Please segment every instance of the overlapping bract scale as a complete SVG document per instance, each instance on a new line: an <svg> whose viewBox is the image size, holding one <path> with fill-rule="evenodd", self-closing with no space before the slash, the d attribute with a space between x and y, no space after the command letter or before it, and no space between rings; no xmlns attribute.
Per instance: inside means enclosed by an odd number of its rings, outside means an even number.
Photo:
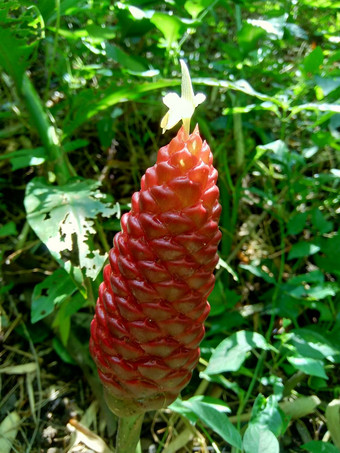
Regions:
<svg viewBox="0 0 340 453"><path fill-rule="evenodd" d="M91 326L90 350L105 388L111 409L119 415L128 416L136 413L159 408L170 404L189 381L199 358L199 345L204 335L204 321L210 312L207 298L214 286L213 271L218 261L217 249L221 236L218 225L221 208L218 201L217 172L212 163L212 156L209 146L202 141L197 129L188 137L182 128L169 144L159 150L156 164L147 170L141 181L141 190L133 195L131 211L121 218L122 231L114 237L114 245L109 254L109 263L104 270L104 281L100 287L95 316Z"/></svg>

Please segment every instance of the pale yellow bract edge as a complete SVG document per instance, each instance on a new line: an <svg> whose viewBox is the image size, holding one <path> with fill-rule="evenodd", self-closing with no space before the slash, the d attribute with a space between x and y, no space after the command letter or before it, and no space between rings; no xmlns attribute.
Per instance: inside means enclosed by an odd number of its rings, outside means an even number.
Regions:
<svg viewBox="0 0 340 453"><path fill-rule="evenodd" d="M162 119L160 125L162 129L162 133L174 127L178 122L182 120L185 131L190 135L190 120L196 107L204 101L207 97L202 93L198 93L194 95L192 84L188 68L185 62L181 58L180 62L182 71L181 97L176 93L168 93L163 99L164 104L170 109L168 111Z"/></svg>

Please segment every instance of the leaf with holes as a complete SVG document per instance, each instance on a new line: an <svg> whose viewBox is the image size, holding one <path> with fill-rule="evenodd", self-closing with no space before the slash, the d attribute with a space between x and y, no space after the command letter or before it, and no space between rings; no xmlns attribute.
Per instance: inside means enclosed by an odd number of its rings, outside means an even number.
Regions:
<svg viewBox="0 0 340 453"><path fill-rule="evenodd" d="M42 178L34 178L27 186L24 202L27 214L27 219L31 227L56 260L68 270L70 261L75 265L85 270L86 276L95 279L104 264L106 257L93 247L93 237L96 233L94 222L98 215L106 217L118 214L117 206L111 207L108 203L108 197L97 190L101 183L91 180L73 181L63 186L51 186Z"/></svg>

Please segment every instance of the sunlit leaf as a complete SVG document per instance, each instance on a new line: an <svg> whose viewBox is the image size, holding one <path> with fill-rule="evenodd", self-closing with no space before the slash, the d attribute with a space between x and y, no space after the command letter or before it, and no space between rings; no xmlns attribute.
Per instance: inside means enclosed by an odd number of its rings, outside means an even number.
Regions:
<svg viewBox="0 0 340 453"><path fill-rule="evenodd" d="M288 254L288 259L294 259L308 256L312 255L316 253L321 249L318 245L304 241L301 241L293 245Z"/></svg>
<svg viewBox="0 0 340 453"><path fill-rule="evenodd" d="M206 374L210 375L222 373L228 371L237 371L245 360L248 352L249 352L254 348L258 348L266 350L271 348L270 346L266 341L263 336L255 332L240 331L222 341L212 354L205 372Z"/></svg>
<svg viewBox="0 0 340 453"><path fill-rule="evenodd" d="M247 429L244 435L243 444L243 448L245 453L279 453L280 450L278 441L274 434L267 428L264 426L256 424L250 424Z"/></svg>
<svg viewBox="0 0 340 453"><path fill-rule="evenodd" d="M288 361L298 370L300 370L307 374L314 376L320 377L326 379L328 379L324 369L324 365L323 361L306 357L299 357L289 356Z"/></svg>
<svg viewBox="0 0 340 453"><path fill-rule="evenodd" d="M41 178L34 178L27 186L25 200L25 207L29 224L54 257L62 264L70 259L78 261L80 268L84 268L86 275L94 279L100 271L106 258L90 245L92 239L95 234L94 221L98 215L105 217L117 215L117 207L112 208L107 202L107 197L98 190L100 183L92 180L75 181L63 186L50 186Z"/></svg>
<svg viewBox="0 0 340 453"><path fill-rule="evenodd" d="M182 414L190 419L190 420L195 422L195 418L200 420L226 441L229 444L237 448L241 448L241 437L238 431L232 424L224 413L228 409L225 405L208 398L199 396L200 397L194 397L185 401L176 400L174 404L170 406L171 409Z"/></svg>

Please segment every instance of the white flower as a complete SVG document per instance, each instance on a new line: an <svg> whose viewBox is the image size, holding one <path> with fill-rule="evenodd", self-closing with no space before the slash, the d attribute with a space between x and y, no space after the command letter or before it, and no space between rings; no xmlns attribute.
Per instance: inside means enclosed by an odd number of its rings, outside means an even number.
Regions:
<svg viewBox="0 0 340 453"><path fill-rule="evenodd" d="M163 118L161 122L162 133L174 127L182 119L185 130L189 135L190 121L196 107L204 101L206 97L203 93L194 94L190 77L189 71L184 61L180 60L182 72L181 97L176 93L168 93L163 99L164 104L170 109Z"/></svg>

